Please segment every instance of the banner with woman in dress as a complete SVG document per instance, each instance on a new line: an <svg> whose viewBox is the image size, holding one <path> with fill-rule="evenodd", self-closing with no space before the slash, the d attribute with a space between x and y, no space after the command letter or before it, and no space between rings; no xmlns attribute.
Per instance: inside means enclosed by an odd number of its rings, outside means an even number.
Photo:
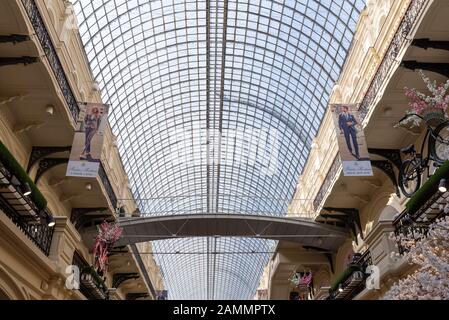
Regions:
<svg viewBox="0 0 449 320"><path fill-rule="evenodd" d="M95 103L88 103L81 106L80 120L78 124L78 129L75 133L66 175L68 176L87 177L95 177L97 176L100 163L101 152L104 138L104 132L107 120L108 110L109 109L108 105Z"/></svg>

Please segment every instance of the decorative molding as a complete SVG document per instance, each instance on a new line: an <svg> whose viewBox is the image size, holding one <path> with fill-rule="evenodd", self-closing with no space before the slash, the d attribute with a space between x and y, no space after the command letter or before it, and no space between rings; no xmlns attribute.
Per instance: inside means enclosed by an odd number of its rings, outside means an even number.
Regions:
<svg viewBox="0 0 449 320"><path fill-rule="evenodd" d="M15 134L22 133L28 131L32 129L37 129L41 127L47 123L44 121L35 121L33 122L23 123L19 123L14 126L13 131Z"/></svg>
<svg viewBox="0 0 449 320"><path fill-rule="evenodd" d="M28 94L30 93L24 93L26 94L22 94L10 97L4 97L0 98L0 106L6 104L13 102L15 100L22 100L30 95Z"/></svg>
<svg viewBox="0 0 449 320"><path fill-rule="evenodd" d="M351 197L364 203L365 204L369 203L370 199L371 200L370 196L366 195L363 195L351 193L350 195Z"/></svg>

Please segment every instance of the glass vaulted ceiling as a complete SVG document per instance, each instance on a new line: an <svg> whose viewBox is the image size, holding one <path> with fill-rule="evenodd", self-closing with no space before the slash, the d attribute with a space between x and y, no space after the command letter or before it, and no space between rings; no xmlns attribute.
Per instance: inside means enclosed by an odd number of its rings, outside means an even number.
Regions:
<svg viewBox="0 0 449 320"><path fill-rule="evenodd" d="M359 14L364 5L364 0L207 0L75 0L74 4L81 35L94 76L100 85L104 101L112 105L110 121L136 199L142 212L149 215L188 213L233 213L283 215L293 194L298 177L307 159L311 143L323 116L331 89L338 77L348 51ZM248 299L253 297L273 243L260 239L211 237L157 241L153 245L171 299Z"/></svg>

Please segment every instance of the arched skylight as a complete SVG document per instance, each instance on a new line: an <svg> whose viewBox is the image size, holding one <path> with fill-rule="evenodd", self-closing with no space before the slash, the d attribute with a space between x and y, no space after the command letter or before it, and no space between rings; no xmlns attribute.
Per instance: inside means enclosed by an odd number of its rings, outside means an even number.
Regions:
<svg viewBox="0 0 449 320"><path fill-rule="evenodd" d="M337 80L351 43L358 16L364 5L364 0L221 0L217 1L185 0L75 0L74 4L81 35L94 76L100 85L104 101L112 105L110 121L135 196L142 212L148 214L203 213L237 213L283 215L293 194L297 180L308 156L311 142L321 122L332 86ZM262 270L270 254L225 254L220 252L252 251L268 252L272 243L263 240L226 238L197 238L155 242L155 251L180 253L156 256L162 267L170 298L191 299L249 299L254 295ZM205 252L196 254L180 254L188 250Z"/></svg>

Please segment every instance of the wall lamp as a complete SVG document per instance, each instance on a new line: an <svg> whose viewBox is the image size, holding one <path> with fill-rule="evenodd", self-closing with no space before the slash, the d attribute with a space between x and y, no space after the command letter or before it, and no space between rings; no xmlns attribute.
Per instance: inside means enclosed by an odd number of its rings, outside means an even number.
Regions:
<svg viewBox="0 0 449 320"><path fill-rule="evenodd" d="M444 178L442 178L439 183L439 184L438 188L439 192L443 193L447 192L448 186L447 180Z"/></svg>
<svg viewBox="0 0 449 320"><path fill-rule="evenodd" d="M48 226L48 227L52 227L55 226L55 220L53 216L49 214L47 214L46 218L46 222Z"/></svg>
<svg viewBox="0 0 449 320"><path fill-rule="evenodd" d="M22 187L23 194L26 196L29 196L32 192L31 188L28 182L25 182L25 183Z"/></svg>
<svg viewBox="0 0 449 320"><path fill-rule="evenodd" d="M41 220L43 224L43 219L49 228L55 226L55 220L53 216L44 210L41 210L39 213L40 216L42 220Z"/></svg>

